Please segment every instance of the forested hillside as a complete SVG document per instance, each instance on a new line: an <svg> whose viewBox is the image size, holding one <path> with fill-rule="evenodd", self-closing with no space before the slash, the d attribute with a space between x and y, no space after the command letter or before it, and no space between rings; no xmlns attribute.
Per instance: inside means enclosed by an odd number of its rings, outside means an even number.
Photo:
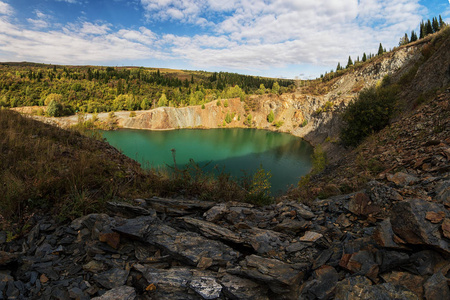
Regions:
<svg viewBox="0 0 450 300"><path fill-rule="evenodd" d="M221 72L217 73L211 73L200 71L182 71L176 70L127 67L60 66L28 63L1 63L0 68L0 106L8 107L31 106L48 106L52 108L47 113L51 116L69 115L78 112L102 112L124 110L143 110L163 106L184 107L182 106L203 104L217 99L239 97L243 100L246 94L273 92L278 93L292 89L294 85L293 80L280 80ZM36 111L43 115L44 110Z"/></svg>

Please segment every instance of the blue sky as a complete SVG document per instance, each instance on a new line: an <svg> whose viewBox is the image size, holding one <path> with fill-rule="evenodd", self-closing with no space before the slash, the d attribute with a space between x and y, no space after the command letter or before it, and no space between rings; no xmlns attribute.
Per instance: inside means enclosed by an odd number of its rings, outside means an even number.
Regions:
<svg viewBox="0 0 450 300"><path fill-rule="evenodd" d="M313 78L336 67L338 62L345 65L350 54L354 60L365 52L376 53L380 42L388 49L396 46L405 32L417 31L421 20L441 15L445 22L450 23L450 0L274 0L16 0L0 0L0 61L27 61L58 64L161 67L192 70L225 71L264 76L291 78Z"/></svg>

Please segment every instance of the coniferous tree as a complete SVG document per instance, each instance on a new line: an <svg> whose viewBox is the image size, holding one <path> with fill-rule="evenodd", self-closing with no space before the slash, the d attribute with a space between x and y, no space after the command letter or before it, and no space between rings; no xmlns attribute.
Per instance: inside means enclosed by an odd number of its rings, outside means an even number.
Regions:
<svg viewBox="0 0 450 300"><path fill-rule="evenodd" d="M438 32L440 28L439 27L439 23L437 18L435 16L432 20L432 24L433 32Z"/></svg>
<svg viewBox="0 0 450 300"><path fill-rule="evenodd" d="M362 62L366 62L367 58L366 53L363 53L362 60Z"/></svg>
<svg viewBox="0 0 450 300"><path fill-rule="evenodd" d="M425 37L425 25L423 19L422 22L420 24L420 31L419 38L421 39Z"/></svg>
<svg viewBox="0 0 450 300"><path fill-rule="evenodd" d="M348 68L353 65L353 63L351 58L349 55L348 62L346 68Z"/></svg>
<svg viewBox="0 0 450 300"><path fill-rule="evenodd" d="M441 15L439 15L439 27L440 29L445 26L445 23L442 19Z"/></svg>
<svg viewBox="0 0 450 300"><path fill-rule="evenodd" d="M409 39L407 33L405 33L404 37L401 38L399 42L399 46L405 45L409 43Z"/></svg>
<svg viewBox="0 0 450 300"><path fill-rule="evenodd" d="M381 43L380 42L379 47L377 55L382 55L384 52L384 50Z"/></svg>
<svg viewBox="0 0 450 300"><path fill-rule="evenodd" d="M410 42L418 41L417 40L417 35L414 31L414 30L411 31L411 35Z"/></svg>
<svg viewBox="0 0 450 300"><path fill-rule="evenodd" d="M425 32L425 36L426 36L433 33L433 28L430 20L428 18L427 23L425 29L426 29Z"/></svg>

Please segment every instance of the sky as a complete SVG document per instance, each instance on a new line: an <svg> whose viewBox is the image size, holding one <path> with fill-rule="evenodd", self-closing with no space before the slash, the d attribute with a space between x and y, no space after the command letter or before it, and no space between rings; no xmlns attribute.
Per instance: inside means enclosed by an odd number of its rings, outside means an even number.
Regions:
<svg viewBox="0 0 450 300"><path fill-rule="evenodd" d="M440 15L446 23L450 23L450 0L0 0L0 62L11 62L24 61L53 64L115 66L136 66L192 70L221 71L280 78L315 78L335 68L338 62L345 66L350 55L354 61L363 54L376 53L380 42L387 50L397 46L401 37L413 30L418 31L419 22Z"/></svg>

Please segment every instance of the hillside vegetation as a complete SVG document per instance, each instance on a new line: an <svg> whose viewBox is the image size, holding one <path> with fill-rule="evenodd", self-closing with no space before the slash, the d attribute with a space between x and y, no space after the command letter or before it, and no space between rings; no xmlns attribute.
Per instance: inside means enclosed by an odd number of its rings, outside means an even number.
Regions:
<svg viewBox="0 0 450 300"><path fill-rule="evenodd" d="M239 97L243 100L247 94L272 92L277 93L292 90L295 83L291 80L279 80L221 72L217 73L211 73L200 71L190 71L127 67L61 66L27 63L0 63L0 106L6 107L39 106L43 109L36 108L35 113L44 115L44 106L50 106L47 115L52 116L70 115L79 112L96 113L123 110L144 110L164 106L181 107L189 105L200 105L218 99Z"/></svg>

